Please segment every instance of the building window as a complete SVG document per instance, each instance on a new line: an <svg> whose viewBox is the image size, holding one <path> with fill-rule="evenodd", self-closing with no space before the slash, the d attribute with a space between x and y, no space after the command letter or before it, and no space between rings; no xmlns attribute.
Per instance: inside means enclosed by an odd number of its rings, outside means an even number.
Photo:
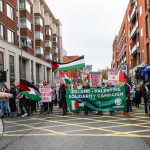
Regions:
<svg viewBox="0 0 150 150"><path fill-rule="evenodd" d="M3 12L3 0L0 0L0 11Z"/></svg>
<svg viewBox="0 0 150 150"><path fill-rule="evenodd" d="M53 60L55 61L53 62L58 62L58 58L55 57Z"/></svg>
<svg viewBox="0 0 150 150"><path fill-rule="evenodd" d="M39 83L40 83L40 65L38 64L36 64L36 82Z"/></svg>
<svg viewBox="0 0 150 150"><path fill-rule="evenodd" d="M52 42L50 41L45 41L45 47L52 47Z"/></svg>
<svg viewBox="0 0 150 150"><path fill-rule="evenodd" d="M53 38L53 42L58 42L58 38L56 36L54 37Z"/></svg>
<svg viewBox="0 0 150 150"><path fill-rule="evenodd" d="M143 36L143 27L141 30L141 39Z"/></svg>
<svg viewBox="0 0 150 150"><path fill-rule="evenodd" d="M54 53L58 53L58 48L57 47L53 47L53 49Z"/></svg>
<svg viewBox="0 0 150 150"><path fill-rule="evenodd" d="M7 5L7 15L12 21L14 17L13 18L14 14L13 11L14 11L12 7L8 4Z"/></svg>
<svg viewBox="0 0 150 150"><path fill-rule="evenodd" d="M35 47L36 53L37 54L45 55L44 54L44 49L41 47L37 46Z"/></svg>
<svg viewBox="0 0 150 150"><path fill-rule="evenodd" d="M15 80L15 71L14 60L14 56L10 55L9 56L9 63L10 77L10 81L12 84Z"/></svg>
<svg viewBox="0 0 150 150"><path fill-rule="evenodd" d="M21 46L27 46L31 48L32 48L32 40L30 38L26 37L22 37L20 38L21 44Z"/></svg>
<svg viewBox="0 0 150 150"><path fill-rule="evenodd" d="M31 81L34 82L34 72L33 65L33 61L31 59Z"/></svg>
<svg viewBox="0 0 150 150"><path fill-rule="evenodd" d="M146 38L150 37L149 36L149 30L148 25L149 27L148 23L149 25L148 20L148 15L146 18Z"/></svg>
<svg viewBox="0 0 150 150"><path fill-rule="evenodd" d="M31 6L28 2L24 0L20 0L20 9L26 9L31 15Z"/></svg>
<svg viewBox="0 0 150 150"><path fill-rule="evenodd" d="M45 29L45 34L47 35L51 35L51 30L48 28Z"/></svg>
<svg viewBox="0 0 150 150"><path fill-rule="evenodd" d="M20 79L22 79L26 80L26 60L25 59L21 59L20 57L19 61L20 61L19 65L20 75ZM21 62L22 60L22 64Z"/></svg>
<svg viewBox="0 0 150 150"><path fill-rule="evenodd" d="M140 17L142 14L142 6L140 6Z"/></svg>
<svg viewBox="0 0 150 150"><path fill-rule="evenodd" d="M21 27L27 27L31 32L32 26L31 22L27 19L20 19L20 23Z"/></svg>
<svg viewBox="0 0 150 150"><path fill-rule="evenodd" d="M4 26L0 24L0 39L4 39Z"/></svg>
<svg viewBox="0 0 150 150"><path fill-rule="evenodd" d="M8 29L7 30L7 39L9 43L13 43L14 45L14 32Z"/></svg>
<svg viewBox="0 0 150 150"><path fill-rule="evenodd" d="M31 15L31 8L30 4L26 1L26 9Z"/></svg>
<svg viewBox="0 0 150 150"><path fill-rule="evenodd" d="M45 56L47 60L52 60L52 54L50 53L46 53Z"/></svg>
<svg viewBox="0 0 150 150"><path fill-rule="evenodd" d="M43 34L39 31L35 31L35 39L39 39L43 41Z"/></svg>
<svg viewBox="0 0 150 150"><path fill-rule="evenodd" d="M141 53L141 63L144 63L144 49Z"/></svg>
<svg viewBox="0 0 150 150"><path fill-rule="evenodd" d="M3 71L4 69L4 61L3 52L0 51L0 71Z"/></svg>
<svg viewBox="0 0 150 150"><path fill-rule="evenodd" d="M40 25L43 27L43 19L42 21L41 17L34 17L35 21L35 24Z"/></svg>

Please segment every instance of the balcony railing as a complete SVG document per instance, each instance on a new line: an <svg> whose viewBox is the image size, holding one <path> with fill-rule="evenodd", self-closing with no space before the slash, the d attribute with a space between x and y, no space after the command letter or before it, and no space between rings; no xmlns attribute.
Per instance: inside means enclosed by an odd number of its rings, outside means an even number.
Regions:
<svg viewBox="0 0 150 150"><path fill-rule="evenodd" d="M136 0L135 5L129 17L129 22L131 22L133 18L134 18L136 14L136 11L138 4Z"/></svg>
<svg viewBox="0 0 150 150"><path fill-rule="evenodd" d="M123 38L126 32L125 29L124 29L119 41L117 45L117 49L119 49L123 40Z"/></svg>
<svg viewBox="0 0 150 150"><path fill-rule="evenodd" d="M131 50L131 54L134 54L137 50L139 47L139 41L138 41Z"/></svg>
<svg viewBox="0 0 150 150"><path fill-rule="evenodd" d="M120 52L118 56L118 60L119 58L122 54L126 46L126 43L124 43L123 47Z"/></svg>
<svg viewBox="0 0 150 150"><path fill-rule="evenodd" d="M136 31L138 27L138 20L135 25L131 31L130 34L130 40L136 32Z"/></svg>

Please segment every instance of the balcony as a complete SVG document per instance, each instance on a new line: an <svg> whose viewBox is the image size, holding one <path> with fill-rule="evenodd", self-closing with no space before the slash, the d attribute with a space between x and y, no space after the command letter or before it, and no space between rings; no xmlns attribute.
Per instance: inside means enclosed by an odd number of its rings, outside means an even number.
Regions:
<svg viewBox="0 0 150 150"><path fill-rule="evenodd" d="M123 36L124 37L126 32L125 29L124 29L119 41L117 45L117 51L119 49L123 40Z"/></svg>
<svg viewBox="0 0 150 150"><path fill-rule="evenodd" d="M126 47L126 43L124 43L124 44L120 52L119 51L118 59L119 61L119 59Z"/></svg>
<svg viewBox="0 0 150 150"><path fill-rule="evenodd" d="M137 1L136 1L132 11L129 17L129 22L133 22L132 21L136 15L136 10L138 5Z"/></svg>
<svg viewBox="0 0 150 150"><path fill-rule="evenodd" d="M50 53L46 53L45 56L46 60L52 60L52 54Z"/></svg>
<svg viewBox="0 0 150 150"><path fill-rule="evenodd" d="M138 27L138 20L135 25L131 31L130 34L130 40L136 33L136 31Z"/></svg>
<svg viewBox="0 0 150 150"><path fill-rule="evenodd" d="M135 54L136 53L138 48L139 48L139 41L138 41L131 50L131 54Z"/></svg>

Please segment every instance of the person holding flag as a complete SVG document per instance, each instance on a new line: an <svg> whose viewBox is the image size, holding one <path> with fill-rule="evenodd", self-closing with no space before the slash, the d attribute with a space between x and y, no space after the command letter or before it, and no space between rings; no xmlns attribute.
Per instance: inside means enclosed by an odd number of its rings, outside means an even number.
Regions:
<svg viewBox="0 0 150 150"><path fill-rule="evenodd" d="M125 89L126 103L126 110L124 110L123 115L130 116L129 112L130 104L130 88L128 84L127 85L127 80L125 80L124 83Z"/></svg>

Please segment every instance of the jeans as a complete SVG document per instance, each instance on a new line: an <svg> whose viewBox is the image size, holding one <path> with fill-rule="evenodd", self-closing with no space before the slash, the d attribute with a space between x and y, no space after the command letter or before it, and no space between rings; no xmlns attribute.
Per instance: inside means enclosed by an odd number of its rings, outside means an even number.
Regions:
<svg viewBox="0 0 150 150"><path fill-rule="evenodd" d="M1 109L1 113L3 117L4 115L4 105L5 107L7 112L10 116L10 109L9 104L9 100L4 100L6 101L0 101Z"/></svg>

